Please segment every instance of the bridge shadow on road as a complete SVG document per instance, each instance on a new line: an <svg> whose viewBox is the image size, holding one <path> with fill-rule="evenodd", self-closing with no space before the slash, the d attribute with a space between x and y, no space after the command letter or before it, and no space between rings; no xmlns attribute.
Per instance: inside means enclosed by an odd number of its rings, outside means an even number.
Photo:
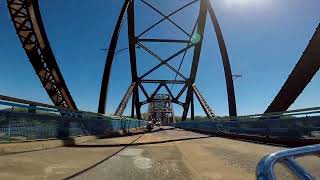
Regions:
<svg viewBox="0 0 320 180"><path fill-rule="evenodd" d="M139 143L134 143L137 141L146 133L140 133L141 135L136 138L136 139L129 143L109 144L95 144L89 145L91 144L75 145L69 146L67 147L74 148L94 148L121 147L121 149L120 149L114 153L98 162L95 164L79 172L68 177L64 178L64 180L68 180L80 175L96 167L116 155L120 152L128 147L133 146L145 145L158 144L174 142L178 142L191 140L202 139L213 137L213 136L208 135L197 137L184 138L174 139L159 141L155 141ZM155 130L149 133L153 133L161 131L176 129L174 128L169 128L164 129L161 129ZM136 135L138 134L133 134Z"/></svg>
<svg viewBox="0 0 320 180"><path fill-rule="evenodd" d="M156 133L161 131L174 130L178 130L178 129L174 127L169 127L171 128L159 128L154 130L150 132L146 129L142 130L141 129L136 131L130 131L125 133L121 133L117 132L111 133L97 138L100 139L105 139L121 137L127 137L139 135L149 133L147 134Z"/></svg>
<svg viewBox="0 0 320 180"><path fill-rule="evenodd" d="M201 139L213 137L211 136L202 136L200 137L184 138L174 139L159 141L155 141L139 143L132 143L108 144L82 144L69 146L67 147L86 148L95 148L112 147L119 147L126 146L124 147L135 146L143 145L160 144L174 142L184 141L191 140Z"/></svg>

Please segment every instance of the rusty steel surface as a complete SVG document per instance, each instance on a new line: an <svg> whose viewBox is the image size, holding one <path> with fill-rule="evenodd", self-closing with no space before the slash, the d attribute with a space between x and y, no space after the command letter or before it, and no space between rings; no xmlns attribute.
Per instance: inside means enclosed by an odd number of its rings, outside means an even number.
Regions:
<svg viewBox="0 0 320 180"><path fill-rule="evenodd" d="M7 0L8 7L11 17L13 23L16 30L17 34L26 53L34 69L47 93L53 102L55 106L76 110L77 108L75 103L72 98L70 93L64 80L54 56L47 37L41 17L38 2L37 0L29 1L31 0Z"/></svg>
<svg viewBox="0 0 320 180"><path fill-rule="evenodd" d="M279 112L286 111L294 102L302 92L314 76L318 71L320 66L320 23L317 28L306 49L296 65L286 81L277 95L264 113Z"/></svg>
<svg viewBox="0 0 320 180"><path fill-rule="evenodd" d="M206 102L198 89L194 89L193 85L195 81L200 59L202 43L205 37L203 37L205 29L205 25L207 13L209 13L217 36L225 74L227 88L229 107L229 112L230 116L236 116L236 106L233 83L232 74L226 47L218 21L208 0L192 0L168 14L164 13L153 4L146 0L139 0L144 5L163 17L161 19L150 26L142 30L141 34L136 34L135 29L135 8L134 4L137 0L126 0L123 5L118 18L109 47L103 77L101 88L98 111L100 113L105 113L106 109L110 75L118 40L125 14L127 13L128 35L128 42L130 57L131 73L132 83L136 84L130 88L130 95L126 93L119 105L122 112L126 106L120 106L128 103L130 97L132 97L131 117L137 116L137 118L141 118L140 107L153 101L156 94L159 94L160 89L164 88L171 99L171 102L180 105L183 109L182 119L186 119L191 104L191 115L194 120L194 103L193 97L194 93L200 102L201 106L209 118L213 118L214 114L212 110ZM179 23L173 20L172 16L190 6L197 4L199 10L199 14L194 24L191 32L189 32L179 25ZM171 24L187 37L187 39L178 39L151 37L145 38L144 35L151 30L157 28L164 20ZM160 43L166 45L173 43L185 44L185 46L167 58L161 58L161 55L152 50L144 43ZM136 47L155 58L160 63L140 74L137 73L137 64ZM168 70L175 73L175 79L148 79L148 76L158 69L164 66L168 67ZM180 72L181 67L185 58L186 54L189 49L193 49L192 64L190 74L186 75ZM178 69L168 63L183 54ZM173 95L172 88L176 84L184 85L177 93L177 95ZM158 87L154 90L150 91L145 84L154 84ZM195 34L200 36L200 40L196 42L191 42ZM141 101L139 92L143 94L146 100ZM184 93L187 93L185 100L181 100ZM168 84L172 85L170 90ZM178 76L182 80L177 80ZM175 2L169 2L173 4ZM117 110L116 114L119 114Z"/></svg>
<svg viewBox="0 0 320 180"><path fill-rule="evenodd" d="M130 97L133 93L134 90L136 86L136 83L132 83L127 90L122 100L121 101L121 102L117 108L115 114L113 115L118 116L122 116L123 113L126 107Z"/></svg>
<svg viewBox="0 0 320 180"><path fill-rule="evenodd" d="M201 94L199 90L198 89L195 84L192 86L193 88L194 93L199 101L201 106L204 110L208 118L211 119L215 117L215 115L213 111L210 106L209 106L204 98ZM192 96L192 101L193 101L193 97ZM193 102L192 103L193 106ZM193 108L195 107L191 107ZM193 111L192 113L194 113Z"/></svg>

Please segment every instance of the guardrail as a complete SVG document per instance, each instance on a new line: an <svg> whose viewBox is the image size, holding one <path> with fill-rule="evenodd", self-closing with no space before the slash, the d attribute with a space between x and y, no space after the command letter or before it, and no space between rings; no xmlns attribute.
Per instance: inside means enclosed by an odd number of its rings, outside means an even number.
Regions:
<svg viewBox="0 0 320 180"><path fill-rule="evenodd" d="M255 115L226 118L218 118L214 120L192 121L186 121L177 123L173 126L180 128L210 133L221 136L227 136L231 137L264 142L265 143L275 143L290 146L299 146L320 143L320 123L319 108L310 108L306 109L295 110L286 112L267 114L259 114Z"/></svg>
<svg viewBox="0 0 320 180"><path fill-rule="evenodd" d="M70 109L62 108L50 105L4 96L0 96L0 105L7 108L0 109L0 142L6 142L30 140L54 138L66 138L75 136L92 135L100 135L116 131L124 131L126 132L134 128L140 128L145 127L145 121L95 113L83 111L71 111Z"/></svg>
<svg viewBox="0 0 320 180"><path fill-rule="evenodd" d="M316 154L314 155L319 155L320 153L320 145L310 145L312 146L307 146L298 148L294 148L286 150L279 151L266 156L265 157L261 159L256 169L256 174L257 180L276 180L275 171L274 173L274 168L277 163L280 163L284 165L290 169L292 173L296 175L298 179L309 180L315 180L316 178L309 172L295 161L295 159L302 156L311 155Z"/></svg>
<svg viewBox="0 0 320 180"><path fill-rule="evenodd" d="M311 107L313 108L308 108L298 109L280 112L267 113L261 114L246 115L242 116L232 117L217 117L214 119L211 120L225 121L242 120L256 120L265 119L269 118L269 119L273 118L277 119L279 118L283 118L297 116L307 116L320 115L320 107Z"/></svg>
<svg viewBox="0 0 320 180"><path fill-rule="evenodd" d="M75 111L71 109L60 107L42 103L26 100L7 96L1 95L0 96L0 105L1 105L13 108L10 110L14 111L14 108L21 108L26 110L30 113L36 113L36 111L42 111L52 113L57 113L63 116L65 115L74 116L80 116L83 114L90 114L98 117L102 117L106 115L85 111Z"/></svg>

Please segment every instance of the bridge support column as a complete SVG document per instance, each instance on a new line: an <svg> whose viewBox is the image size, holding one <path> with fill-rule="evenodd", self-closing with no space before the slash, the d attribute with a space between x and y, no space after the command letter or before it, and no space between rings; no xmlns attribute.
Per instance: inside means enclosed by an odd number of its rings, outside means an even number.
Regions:
<svg viewBox="0 0 320 180"><path fill-rule="evenodd" d="M204 37L204 33L206 21L207 11L208 0L201 0L200 5L200 10L198 18L197 36L198 35L200 35L200 39L198 43L197 41L194 50L194 52L192 64L189 81L188 82L188 87L187 94L186 98L185 105L182 117L182 120L186 120L189 108L190 107L191 97L193 93L193 90L192 85L194 84L197 72L201 52L202 44Z"/></svg>
<svg viewBox="0 0 320 180"><path fill-rule="evenodd" d="M194 94L192 94L191 99L191 120L195 120L194 113Z"/></svg>

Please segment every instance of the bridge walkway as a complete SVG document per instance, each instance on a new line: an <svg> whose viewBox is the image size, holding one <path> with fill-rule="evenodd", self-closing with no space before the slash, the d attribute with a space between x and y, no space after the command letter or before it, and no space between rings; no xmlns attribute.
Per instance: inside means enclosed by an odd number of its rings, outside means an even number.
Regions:
<svg viewBox="0 0 320 180"><path fill-rule="evenodd" d="M214 179L255 179L255 168L260 159L266 154L283 149L277 146L265 145L210 136L169 127L165 127L162 129L157 129L153 132L144 134L140 134L124 137L101 139L84 143L70 147L66 147L0 156L0 179L106 179L137 179L141 180L146 179ZM318 158L308 157L301 160L307 167L312 169L312 172L320 177L320 165ZM289 174L285 170L280 167L279 169L281 178L288 179Z"/></svg>

